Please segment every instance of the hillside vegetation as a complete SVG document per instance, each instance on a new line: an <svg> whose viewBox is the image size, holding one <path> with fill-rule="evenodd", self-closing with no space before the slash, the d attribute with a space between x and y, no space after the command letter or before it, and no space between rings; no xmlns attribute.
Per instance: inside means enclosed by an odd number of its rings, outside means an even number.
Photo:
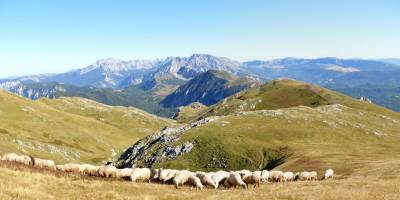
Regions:
<svg viewBox="0 0 400 200"><path fill-rule="evenodd" d="M186 106L182 106L178 108L178 112L175 114L173 118L179 122L185 122L196 117L201 113L202 113L208 109L208 107L198 102L194 102L189 105Z"/></svg>
<svg viewBox="0 0 400 200"><path fill-rule="evenodd" d="M325 88L299 81L288 79L281 79L279 80L275 80L257 87L241 92L229 97L210 107L208 110L201 114L201 117L226 115L244 111L265 110L287 108L301 105L311 107L316 107L324 105L341 104L353 108L383 114L390 116L399 116L399 114L374 104L369 104L359 101L335 91L329 90Z"/></svg>
<svg viewBox="0 0 400 200"><path fill-rule="evenodd" d="M388 160L395 159L400 150L400 114L367 102L363 102L330 90L302 82L291 80L277 80L259 87L248 90L232 96L211 107L194 119L206 118L195 122L190 125L184 125L179 129L168 129L157 133L141 140L122 154L117 164L128 166L124 161L129 160L131 165L142 166L185 169L209 171L222 169L227 170L251 169L265 169L304 170L308 169L319 170L330 167L342 174L352 174L362 167L368 168L371 162L379 160Z"/></svg>
<svg viewBox="0 0 400 200"><path fill-rule="evenodd" d="M142 137L152 133L167 125L172 125L172 121L151 115L135 108L128 108L107 106L89 100L78 98L62 98L58 100L46 100L34 101L0 90L0 153L12 152L29 154L36 156L53 159L57 161L75 161L95 163L103 162L119 153L117 152Z"/></svg>

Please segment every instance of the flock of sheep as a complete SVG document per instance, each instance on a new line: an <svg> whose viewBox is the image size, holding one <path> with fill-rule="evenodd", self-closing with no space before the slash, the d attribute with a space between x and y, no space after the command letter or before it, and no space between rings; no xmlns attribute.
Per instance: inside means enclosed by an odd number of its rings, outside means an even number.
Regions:
<svg viewBox="0 0 400 200"><path fill-rule="evenodd" d="M237 187L248 188L249 183L256 187L263 182L281 182L318 180L317 172L301 172L297 173L277 171L269 171L265 170L252 172L248 170L232 171L228 172L224 171L210 172L193 172L186 170L162 169L138 168L131 168L117 169L116 167L108 165L104 166L96 166L88 164L76 164L72 163L61 165L56 165L54 161L37 158L25 155L18 155L14 153L9 153L0 158L5 161L18 163L33 166L39 168L63 172L75 173L88 176L93 176L109 178L128 179L134 182L139 181L144 181L149 182L154 181L164 183L173 183L177 188L182 185L189 185L198 189L208 186L216 189L220 187L227 188ZM328 179L333 178L335 172L331 169L327 169L322 179Z"/></svg>

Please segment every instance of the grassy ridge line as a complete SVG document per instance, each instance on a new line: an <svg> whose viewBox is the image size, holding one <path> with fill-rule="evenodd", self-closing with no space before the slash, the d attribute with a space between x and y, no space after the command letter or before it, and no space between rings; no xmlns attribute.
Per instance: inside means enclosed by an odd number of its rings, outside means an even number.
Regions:
<svg viewBox="0 0 400 200"><path fill-rule="evenodd" d="M55 172L46 171L0 163L0 199L101 199L211 199L285 199L319 199L323 200L354 199L358 200L387 199L399 199L400 178L399 173L395 174L389 178L382 176L387 173L391 174L400 163L398 159L396 162L380 163L385 168L377 173L370 173L367 171L360 171L360 175L333 180L304 182L262 184L260 188L244 190L240 189L223 190L205 189L202 191L191 191L189 187L183 187L177 190L171 185L167 185L143 183L133 183L125 181L111 180L101 180L94 178L89 178L64 174L54 174Z"/></svg>
<svg viewBox="0 0 400 200"><path fill-rule="evenodd" d="M214 105L194 118L189 119L189 121L193 121L199 118L203 118L209 116L222 116L244 111L267 110L285 108L302 105L312 107L316 107L324 105L341 104L353 108L373 112L400 119L400 113L392 111L383 107L373 104L362 102L337 92L333 91L314 85L299 81L288 79L279 79L252 89L240 92L225 99Z"/></svg>
<svg viewBox="0 0 400 200"><path fill-rule="evenodd" d="M143 129L132 129L128 131L122 128L123 124L117 120L112 123L106 123L101 120L86 116L82 113L71 113L58 110L40 101L32 101L4 91L0 91L0 152L13 152L29 154L35 156L47 158L59 161L64 161L68 160L95 163L101 162L111 155L112 148L116 151L124 148L131 143L136 141L140 137L158 130L169 123L169 121L146 120L150 123L142 123L134 118L129 119L122 122L135 124Z"/></svg>
<svg viewBox="0 0 400 200"><path fill-rule="evenodd" d="M99 103L95 101L83 98L77 97L61 97L57 99L49 99L45 98L38 100L58 110L65 112L83 116L94 119L106 124L111 125L123 130L128 134L130 134L133 138L138 139L147 135L153 132L154 130L147 127L160 127L166 124L172 124L175 122L167 118L159 117L148 113L142 110L132 107L115 106L111 106ZM142 133L135 133L140 129Z"/></svg>

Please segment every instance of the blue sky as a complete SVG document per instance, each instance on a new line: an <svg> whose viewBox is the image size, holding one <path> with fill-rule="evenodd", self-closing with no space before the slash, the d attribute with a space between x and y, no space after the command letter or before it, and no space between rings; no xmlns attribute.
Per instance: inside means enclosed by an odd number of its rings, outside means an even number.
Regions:
<svg viewBox="0 0 400 200"><path fill-rule="evenodd" d="M194 53L205 53L232 58L241 61L255 59L267 59L283 57L323 57L328 56L373 58L400 57L400 0L334 0L330 1L316 0L277 0L273 1L265 0L165 0L127 1L117 0L113 1L91 0L39 0L35 1L11 0L0 0L0 78L15 75L65 71L86 66L101 58L113 57L123 59L151 59L172 56L188 56Z"/></svg>

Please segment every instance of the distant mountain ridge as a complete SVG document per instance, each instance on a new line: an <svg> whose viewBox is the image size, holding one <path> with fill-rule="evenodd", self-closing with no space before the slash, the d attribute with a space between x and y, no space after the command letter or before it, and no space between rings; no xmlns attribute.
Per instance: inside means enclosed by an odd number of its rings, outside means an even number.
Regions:
<svg viewBox="0 0 400 200"><path fill-rule="evenodd" d="M197 76L185 84L181 86L171 94L166 97L161 103L163 105L167 107L176 107L185 106L190 104L194 102L199 102L203 104L208 106L216 103L224 98L242 90L261 84L259 80L249 77L244 77L240 78L229 73L225 71L210 70Z"/></svg>
<svg viewBox="0 0 400 200"><path fill-rule="evenodd" d="M207 54L194 54L189 57L169 57L165 59L145 60L136 60L126 61L110 58L99 60L92 64L84 68L58 74L50 74L27 76L20 77L13 79L4 79L0 80L0 87L7 89L7 85L14 84L17 82L25 83L46 82L55 82L79 86L83 86L103 88L115 88L119 89L135 85L143 84L143 88L151 89L157 86L160 79L174 79L181 80L182 83L191 79L201 73L211 70L217 70L226 71L239 76L253 76L265 80L271 80L282 77L286 77L323 85L335 84L337 79L350 79L355 78L349 74L365 73L369 73L373 74L377 71L391 74L387 71L400 71L400 65L394 64L396 59L380 60L349 59L329 58L306 59L300 58L285 58L266 61L257 60L245 62L239 62L228 58L215 56Z"/></svg>

